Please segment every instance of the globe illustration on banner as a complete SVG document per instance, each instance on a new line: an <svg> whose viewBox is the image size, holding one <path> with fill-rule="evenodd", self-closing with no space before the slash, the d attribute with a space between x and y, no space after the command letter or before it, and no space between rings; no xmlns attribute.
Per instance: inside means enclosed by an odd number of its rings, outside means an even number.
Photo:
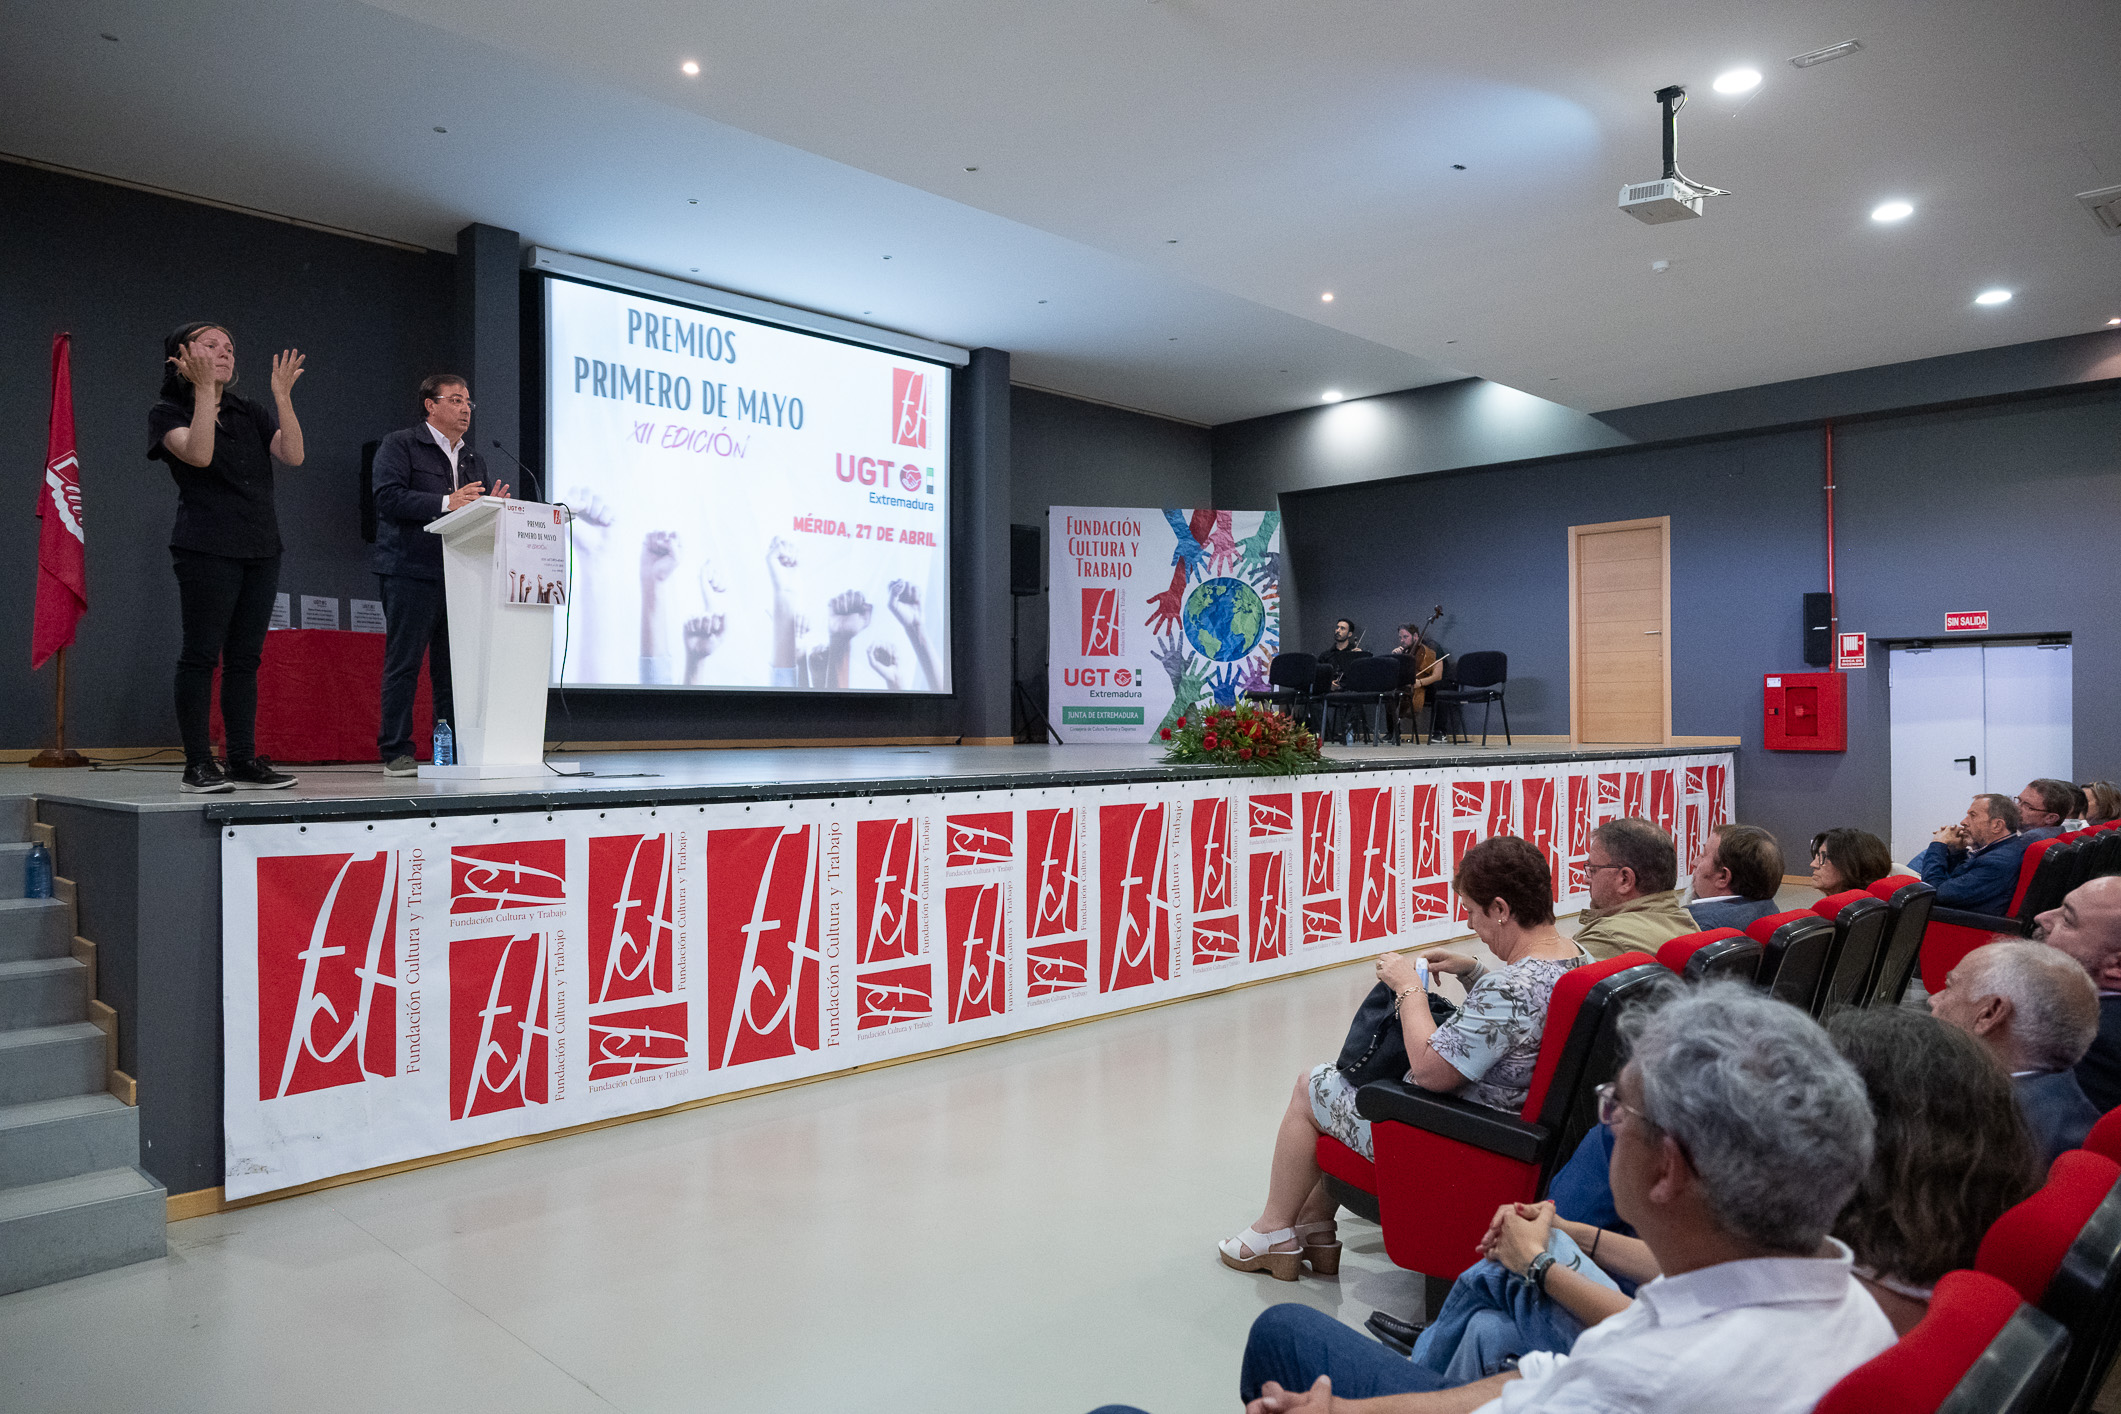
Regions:
<svg viewBox="0 0 2121 1414"><path fill-rule="evenodd" d="M1196 652L1213 661L1230 662L1246 657L1260 644L1266 622L1262 600L1249 584L1235 578L1217 578L1203 581L1193 588L1183 606L1183 630Z"/></svg>

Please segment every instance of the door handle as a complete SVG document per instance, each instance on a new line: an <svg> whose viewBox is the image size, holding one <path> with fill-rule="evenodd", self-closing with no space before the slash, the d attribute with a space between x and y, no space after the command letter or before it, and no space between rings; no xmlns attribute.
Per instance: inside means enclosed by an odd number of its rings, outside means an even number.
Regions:
<svg viewBox="0 0 2121 1414"><path fill-rule="evenodd" d="M1644 632L1646 636L1654 636L1662 634L1660 630L1646 630Z"/></svg>
<svg viewBox="0 0 2121 1414"><path fill-rule="evenodd" d="M1976 758L1971 755L1964 758L1954 758L1953 764L1964 763L1968 765L1968 773L1970 777L1976 775Z"/></svg>

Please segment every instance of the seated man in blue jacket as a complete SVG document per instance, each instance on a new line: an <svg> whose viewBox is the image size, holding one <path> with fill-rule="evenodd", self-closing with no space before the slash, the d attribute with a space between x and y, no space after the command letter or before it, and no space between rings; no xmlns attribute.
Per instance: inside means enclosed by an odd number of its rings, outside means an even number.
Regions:
<svg viewBox="0 0 2121 1414"><path fill-rule="evenodd" d="M2022 820L2015 800L1993 793L1974 796L1961 824L1940 828L1922 854L1910 861L1910 867L1937 890L1935 905L1995 915L2008 915L2027 841L2018 834Z"/></svg>

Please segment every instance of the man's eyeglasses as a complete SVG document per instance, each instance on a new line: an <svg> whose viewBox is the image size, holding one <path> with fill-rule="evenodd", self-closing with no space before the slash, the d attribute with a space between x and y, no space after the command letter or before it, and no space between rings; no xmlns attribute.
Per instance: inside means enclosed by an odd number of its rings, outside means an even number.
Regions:
<svg viewBox="0 0 2121 1414"><path fill-rule="evenodd" d="M1585 864L1585 872L1596 872L1602 870L1617 870L1632 867L1615 864Z"/></svg>

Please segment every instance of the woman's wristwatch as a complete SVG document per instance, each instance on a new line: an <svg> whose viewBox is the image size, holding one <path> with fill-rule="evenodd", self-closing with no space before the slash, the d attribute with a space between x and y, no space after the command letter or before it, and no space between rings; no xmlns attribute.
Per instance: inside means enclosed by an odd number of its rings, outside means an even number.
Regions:
<svg viewBox="0 0 2121 1414"><path fill-rule="evenodd" d="M1556 1258L1549 1252L1542 1251L1528 1263L1525 1273L1525 1280L1543 1295L1546 1295L1546 1281L1549 1270L1555 1265Z"/></svg>

